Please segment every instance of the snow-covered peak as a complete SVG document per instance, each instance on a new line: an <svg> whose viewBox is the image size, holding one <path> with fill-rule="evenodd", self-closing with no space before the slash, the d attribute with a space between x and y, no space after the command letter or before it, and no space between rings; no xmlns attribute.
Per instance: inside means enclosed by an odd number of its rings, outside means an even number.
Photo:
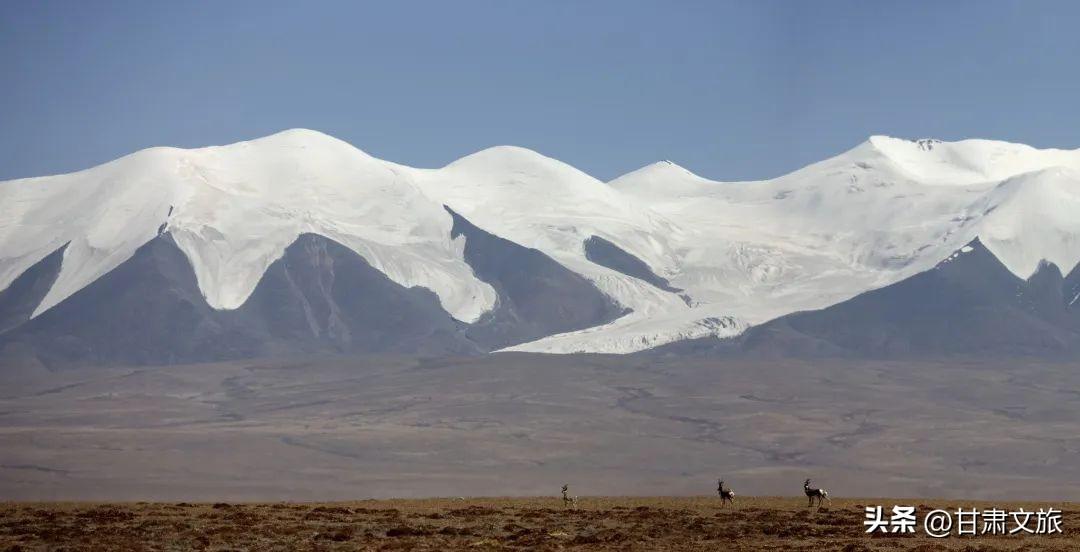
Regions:
<svg viewBox="0 0 1080 552"><path fill-rule="evenodd" d="M236 308L244 302L266 269L299 234L308 232L326 236L348 246L399 283L433 288L453 315L470 321L481 315L485 307L474 300L475 295L493 297L483 284L468 276L469 271L449 239L450 220L439 204L428 199L401 168L374 158L344 142L314 131L292 130L257 140L221 147L192 150L174 168L187 185L167 228L193 263L199 283L209 303L216 308ZM468 285L462 290L453 275L464 275ZM388 248L399 248L402 252L394 253Z"/></svg>
<svg viewBox="0 0 1080 552"><path fill-rule="evenodd" d="M451 197L462 194L469 195L473 201L461 213L467 215L475 211L481 202L486 205L507 208L518 207L532 211L559 207L589 213L599 203L627 206L630 202L599 181L575 167L526 148L511 146L495 146L466 156L451 163L442 169L431 173L435 178L426 180L434 197Z"/></svg>
<svg viewBox="0 0 1080 552"><path fill-rule="evenodd" d="M287 155L293 155L301 158L305 157L335 155L348 158L357 158L379 163L389 163L376 159L360 149L349 143L319 131L303 128L292 128L261 137L220 146L211 146L189 150L170 148L181 152L194 151L207 153L220 150L226 153L247 150L286 152Z"/></svg>
<svg viewBox="0 0 1080 552"><path fill-rule="evenodd" d="M212 307L232 310L244 302L267 269L301 233L308 232L330 237L355 251L402 286L424 286L436 292L446 310L459 319L473 321L494 304L494 290L476 278L462 256L462 242L450 238L452 221L443 208L420 191L407 168L375 159L346 143L318 132L296 129L250 141L201 149L152 148L79 173L0 184L0 289L47 254L68 243L59 276L34 315L47 310L131 257L138 248L166 228L192 263L201 290Z"/></svg>
<svg viewBox="0 0 1080 552"><path fill-rule="evenodd" d="M446 168L459 167L475 167L480 166L496 170L509 170L533 167L563 167L573 170L577 170L560 161L527 148L509 145L500 145L487 148L462 157L450 163Z"/></svg>
<svg viewBox="0 0 1080 552"><path fill-rule="evenodd" d="M438 170L422 172L417 182L429 197L448 206L482 229L525 246L537 249L590 280L624 307L643 313L655 311L658 307L685 308L685 304L677 295L663 291L634 278L620 274L588 260L584 250L584 242L594 236L602 237L644 262L655 274L668 274L676 269L676 256L669 242L681 233L675 225L637 199L629 196L569 165L523 148L500 146L469 155Z"/></svg>
<svg viewBox="0 0 1080 552"><path fill-rule="evenodd" d="M703 193L708 193L709 187L718 183L699 176L685 168L667 160L656 162L611 180L608 184L612 187L623 192L641 196L670 195L681 195Z"/></svg>
<svg viewBox="0 0 1080 552"><path fill-rule="evenodd" d="M968 140L953 143L934 140L908 141L877 135L844 153L768 181L729 183L711 181L664 164L653 164L613 180L610 186L643 201L685 229L685 236L674 245L683 258L671 283L695 298L697 311L731 315L754 325L792 311L821 308L928 269L977 237L1015 274L1026 279L1044 258L1068 272L1080 257L1080 210L1076 198L1080 185L1075 176L1078 151L1036 149L1021 145L984 140Z"/></svg>
<svg viewBox="0 0 1080 552"><path fill-rule="evenodd" d="M558 223L558 218L581 217L572 223L580 225L573 233L580 233L593 224L593 219L601 214L609 218L630 221L634 224L651 225L658 217L640 203L576 168L528 149L509 146L497 146L466 156L436 171L427 171L418 181L430 197L447 204L476 224L489 229L498 226L509 232L512 220L528 225L558 226L569 230L567 225ZM519 235L525 242L538 242L539 234ZM618 242L621 236L611 236Z"/></svg>
<svg viewBox="0 0 1080 552"><path fill-rule="evenodd" d="M290 128L262 137L246 141L239 142L236 144L250 144L306 146L342 146L357 149L353 146L337 138L316 130L304 128Z"/></svg>
<svg viewBox="0 0 1080 552"><path fill-rule="evenodd" d="M867 143L915 178L929 184L967 185L990 181L997 181L1024 173L1055 166L1080 168L1080 150L1037 149L1030 146L1001 141L970 139L954 142L927 139L912 141L884 136L872 136Z"/></svg>

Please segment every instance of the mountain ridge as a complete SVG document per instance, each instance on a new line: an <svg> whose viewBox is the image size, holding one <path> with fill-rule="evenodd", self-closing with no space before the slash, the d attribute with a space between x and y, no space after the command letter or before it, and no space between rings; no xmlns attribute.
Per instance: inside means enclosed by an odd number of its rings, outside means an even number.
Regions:
<svg viewBox="0 0 1080 552"><path fill-rule="evenodd" d="M625 353L696 337L729 337L791 313L828 307L927 271L964 244L977 239L1016 276L1026 280L1046 260L1070 276L1080 264L1080 218L1069 214L1080 211L1080 150L1041 150L1019 144L982 140L915 142L875 135L846 152L767 181L715 182L668 161L654 163L604 183L565 163L525 148L495 145L435 169L420 169L377 159L347 143L317 131L293 129L254 140L198 149L149 148L90 169L68 174L0 182L0 292L61 247L59 271L30 318L40 316L131 259L139 248L167 231L194 270L198 291L213 310L240 310L268 271L303 234L319 235L350 250L397 285L430 289L440 308L460 324L473 325L499 308L498 291L466 260L469 237L454 230L458 214L481 233L539 253L596 288L622 316L590 315L588 327L541 325L522 343L502 343L514 350L559 353L584 352Z"/></svg>

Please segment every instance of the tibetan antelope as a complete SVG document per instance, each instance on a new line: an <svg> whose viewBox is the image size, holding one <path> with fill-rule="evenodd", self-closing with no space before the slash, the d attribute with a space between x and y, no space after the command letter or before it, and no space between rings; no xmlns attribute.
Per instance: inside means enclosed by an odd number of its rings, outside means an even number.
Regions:
<svg viewBox="0 0 1080 552"><path fill-rule="evenodd" d="M824 500L829 500L827 491L824 489L810 487L811 479L807 478L804 483L804 492L808 498L808 508L814 504L815 497L817 500L819 508Z"/></svg>
<svg viewBox="0 0 1080 552"><path fill-rule="evenodd" d="M564 484L561 491L564 507L571 507L576 508L578 503L578 497L574 496L570 496L568 492L568 484Z"/></svg>
<svg viewBox="0 0 1080 552"><path fill-rule="evenodd" d="M721 507L723 507L725 503L730 503L734 506L734 498L735 494L733 490L724 488L724 481L720 478L717 491L721 499Z"/></svg>

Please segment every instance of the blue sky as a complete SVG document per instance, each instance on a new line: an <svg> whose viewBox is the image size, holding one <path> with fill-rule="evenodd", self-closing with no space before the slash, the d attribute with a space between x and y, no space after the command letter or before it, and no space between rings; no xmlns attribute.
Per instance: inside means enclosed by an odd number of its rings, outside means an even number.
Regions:
<svg viewBox="0 0 1080 552"><path fill-rule="evenodd" d="M409 1L365 2L125 2L11 1L0 4L0 179L74 171L153 145L196 146L230 143L293 127L313 128L337 136L376 156L415 166L436 167L489 145L510 144L530 147L606 180L659 159L670 159L704 176L719 179L769 178L846 150L873 134L950 139L981 137L1023 142L1042 147L1080 148L1080 32L1080 3L964 1L865 2Z"/></svg>

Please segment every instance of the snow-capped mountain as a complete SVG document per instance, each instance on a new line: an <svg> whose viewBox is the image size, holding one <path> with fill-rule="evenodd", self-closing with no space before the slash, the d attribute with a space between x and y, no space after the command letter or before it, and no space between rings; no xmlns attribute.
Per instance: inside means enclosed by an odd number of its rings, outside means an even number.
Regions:
<svg viewBox="0 0 1080 552"><path fill-rule="evenodd" d="M715 333L723 337L789 313L826 307L930 269L977 236L1016 276L1027 279L1044 259L1068 272L1080 258L1080 151L1040 150L1017 144L980 140L949 143L932 140L908 141L876 135L848 152L769 181L724 183L704 179L668 161L656 163L611 181L610 186L680 225L680 232L670 234L668 243L676 253L676 269L665 272L671 284L693 299L691 310L673 309L639 320L624 316L602 331L589 329L516 347L522 350L552 351L597 350L597 334L609 332L610 351L620 352L702 335L695 331L706 320L734 321Z"/></svg>
<svg viewBox="0 0 1080 552"><path fill-rule="evenodd" d="M164 230L171 234L190 261L206 301L215 309L235 309L244 303L270 264L302 233L308 232L328 237L357 252L374 267L404 286L423 286L435 292L444 308L456 318L471 322L494 305L494 290L476 279L462 257L463 241L450 239L451 218L441 205L427 197L410 178L410 169L375 159L343 142L315 131L291 130L254 141L201 149L151 148L95 168L67 175L0 183L0 289L50 252L68 243L59 277L34 314L46 311L131 257L136 249Z"/></svg>
<svg viewBox="0 0 1080 552"><path fill-rule="evenodd" d="M134 326L171 325L167 361L265 354L279 349L310 351L425 350L436 353L509 349L545 352L633 352L681 340L734 336L790 313L826 308L929 271L976 239L1012 276L1025 281L1047 263L1070 275L1080 260L1080 151L1041 150L1018 144L981 140L916 142L877 136L840 155L769 181L713 182L669 162L659 162L604 183L568 165L519 147L495 147L470 155L439 169L418 169L376 159L346 143L315 131L291 130L257 140L201 149L153 148L74 174L0 182L0 347L33 349L47 342L72 342L71 358L83 351L121 350L116 333L100 334L123 319ZM116 304L159 305L140 325ZM87 309L98 313L95 332L79 328ZM133 362L154 362L152 347L134 356L117 355ZM178 342L199 333L203 355ZM163 330L141 327L146 340L163 339ZM370 285L382 289L378 305L355 298L372 297ZM237 349L213 332L249 345ZM170 301L150 300L155 293L172 293Z"/></svg>

